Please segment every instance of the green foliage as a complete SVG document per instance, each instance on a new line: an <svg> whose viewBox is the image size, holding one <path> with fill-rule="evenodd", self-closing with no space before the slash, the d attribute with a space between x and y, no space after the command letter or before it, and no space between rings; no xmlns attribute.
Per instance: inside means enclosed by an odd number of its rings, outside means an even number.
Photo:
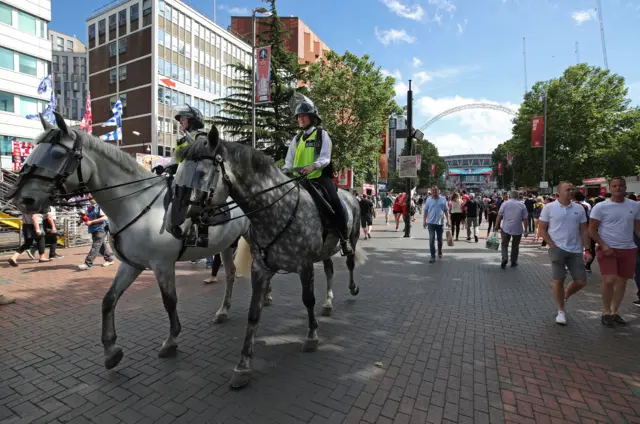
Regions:
<svg viewBox="0 0 640 424"><path fill-rule="evenodd" d="M260 28L269 28L258 35L256 46L271 45L272 62L271 69L271 90L272 102L256 106L256 147L278 160L285 157L289 143L297 131L297 124L289 108L288 101L304 72L298 62L297 56L286 50L283 39L286 35L286 31L277 13L276 0L265 0L273 17L269 19L260 19ZM231 88L233 93L218 101L222 106L222 114L213 120L214 125L223 127L233 140L250 145L252 141L251 93L252 89L251 67L239 63L231 66L238 73Z"/></svg>
<svg viewBox="0 0 640 424"><path fill-rule="evenodd" d="M326 60L310 64L306 74L309 85L309 96L314 102L323 120L323 126L332 137L332 159L335 170L353 166L357 183L367 178L369 182L375 180L375 168L389 116L395 113L402 113L395 101L394 79L390 77L383 78L379 67L366 55L359 57L347 51L342 56L332 51L326 56Z"/></svg>
<svg viewBox="0 0 640 424"><path fill-rule="evenodd" d="M553 186L564 180L580 184L583 179L593 177L609 177L615 175L631 175L636 172L636 164L640 162L640 109L630 108L624 78L601 68L581 64L567 68L561 77L547 81L537 82L525 96L518 115L514 119L512 138L499 146L492 154L494 171L497 176L497 161L504 161L505 185L510 186L511 170L506 165L506 150L511 151L514 156L514 167L517 186L537 186L542 179L542 167L543 148L531 148L531 117L543 115L543 94L547 92L547 179ZM500 176L497 183L502 184Z"/></svg>

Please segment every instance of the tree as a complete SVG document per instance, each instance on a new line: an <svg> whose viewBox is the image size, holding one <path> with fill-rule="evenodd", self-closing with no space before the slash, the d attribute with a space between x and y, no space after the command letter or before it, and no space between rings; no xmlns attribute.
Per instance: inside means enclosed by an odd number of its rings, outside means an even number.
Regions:
<svg viewBox="0 0 640 424"><path fill-rule="evenodd" d="M376 163L382 143L382 137L388 124L388 116L402 112L395 101L394 77L383 78L380 69L366 55L359 57L347 51L342 56L332 51L327 54L325 60L310 64L306 74L309 85L309 96L314 102L323 120L323 126L332 138L332 162L336 170L353 166L357 176L374 176Z"/></svg>
<svg viewBox="0 0 640 424"><path fill-rule="evenodd" d="M547 94L547 149L546 178L553 186L564 180L580 184L584 178L617 175L632 175L640 158L640 151L637 147L640 140L640 111L636 108L630 108L624 78L601 68L581 64L568 68L560 78L536 83L525 96L518 114L514 119L512 138L503 145L514 155L514 166L517 185L536 186L542 179L542 148L531 148L531 117L543 115L543 92ZM494 170L497 169L497 161L507 156L494 150ZM505 166L505 184L510 176Z"/></svg>
<svg viewBox="0 0 640 424"><path fill-rule="evenodd" d="M285 158L289 143L297 131L297 123L290 110L288 102L299 80L303 78L304 71L298 63L297 56L286 50L283 39L287 34L278 15L275 0L262 0L268 3L272 17L260 20L260 28L268 28L257 35L256 45L271 45L271 103L256 105L256 147L276 159ZM222 106L222 114L214 119L213 123L220 126L238 142L251 145L252 141L251 93L252 89L251 67L238 63L231 66L235 76L231 88L231 93L219 101Z"/></svg>
<svg viewBox="0 0 640 424"><path fill-rule="evenodd" d="M509 140L497 146L492 153L492 167L493 175L496 179L498 189L506 190L511 187L513 180L514 173L512 167L507 164L507 157L510 148L513 149L513 140ZM503 163L502 175L499 175L498 168L499 161ZM514 164L515 166L515 159Z"/></svg>
<svg viewBox="0 0 640 424"><path fill-rule="evenodd" d="M412 154L421 154L421 165L418 171L417 187L425 188L429 188L436 184L440 188L444 188L443 176L447 169L446 163L442 157L439 154L437 147L426 139L422 140L413 140ZM431 176L432 164L436 164L435 176ZM402 153L404 155L410 155L411 153L406 151L406 145Z"/></svg>

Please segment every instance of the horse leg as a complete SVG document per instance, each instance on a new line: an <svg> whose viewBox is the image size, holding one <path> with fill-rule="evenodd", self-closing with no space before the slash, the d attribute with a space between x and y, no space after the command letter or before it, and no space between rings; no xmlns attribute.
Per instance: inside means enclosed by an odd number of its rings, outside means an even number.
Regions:
<svg viewBox="0 0 640 424"><path fill-rule="evenodd" d="M223 323L227 321L228 315L228 311L231 306L231 302L236 273L236 267L233 258L233 248L229 247L220 253L223 264L224 264L226 280L226 288L224 298L221 306L215 315L214 323Z"/></svg>
<svg viewBox="0 0 640 424"><path fill-rule="evenodd" d="M272 288L270 284L270 282L268 282L263 294L263 306L269 306L271 305L273 301L271 293L272 292Z"/></svg>
<svg viewBox="0 0 640 424"><path fill-rule="evenodd" d="M327 292L326 299L323 306L322 311L322 316L330 316L332 312L333 308L333 299L334 297L332 287L333 282L334 270L332 259L328 257L328 259L323 260L324 269L327 281Z"/></svg>
<svg viewBox="0 0 640 424"><path fill-rule="evenodd" d="M353 277L355 265L355 259L357 240L357 236L352 238L352 243L354 254L348 255L346 259L346 263L349 271L349 283L348 287L352 296L357 296L359 293L359 286L355 282Z"/></svg>
<svg viewBox="0 0 640 424"><path fill-rule="evenodd" d="M177 352L178 345L177 338L181 330L181 326L177 312L177 297L175 285L175 263L167 261L155 261L151 263L151 267L157 279L165 308L169 317L170 323L170 330L169 335L162 345L158 355L159 357L164 358L174 356Z"/></svg>
<svg viewBox="0 0 640 424"><path fill-rule="evenodd" d="M142 271L123 262L119 267L115 277L110 288L103 298L102 307L102 342L104 347L105 367L111 369L118 365L124 355L122 349L115 344L117 337L115 327L115 309L118 301L121 296L130 286L140 274Z"/></svg>
<svg viewBox="0 0 640 424"><path fill-rule="evenodd" d="M299 274L300 276L302 287L302 299L304 304L307 309L308 315L309 327L308 332L302 347L302 352L311 352L316 351L319 343L319 341L317 334L318 323L315 316L314 273L313 262L303 267Z"/></svg>
<svg viewBox="0 0 640 424"><path fill-rule="evenodd" d="M264 270L257 262L259 261L254 261L251 270L251 274L252 294L250 304L248 320L245 337L240 360L234 369L232 378L230 384L233 389L238 389L247 385L251 378L252 369L251 364L254 348L254 339L259 323L263 305L263 293L266 289L274 273Z"/></svg>

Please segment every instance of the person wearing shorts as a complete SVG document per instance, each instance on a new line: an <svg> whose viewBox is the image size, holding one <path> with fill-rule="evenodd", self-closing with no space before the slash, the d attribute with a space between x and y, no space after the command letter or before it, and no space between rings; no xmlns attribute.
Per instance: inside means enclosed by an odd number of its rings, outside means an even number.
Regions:
<svg viewBox="0 0 640 424"><path fill-rule="evenodd" d="M393 199L388 192L387 194L382 197L382 209L384 214L385 220L385 225L389 225L388 224L389 215L392 214Z"/></svg>
<svg viewBox="0 0 640 424"><path fill-rule="evenodd" d="M625 321L618 313L619 307L625 294L626 284L629 279L633 278L635 270L637 249L633 238L634 234L640 237L640 204L624 197L627 189L626 182L622 177L614 177L609 184L611 198L595 205L591 211L589 229L591 238L597 242L596 256L599 264L602 277L602 292L603 308L601 323L609 328L615 324L626 325Z"/></svg>
<svg viewBox="0 0 640 424"><path fill-rule="evenodd" d="M590 246L590 241L585 210L581 205L572 201L575 189L572 183L564 182L558 186L559 198L542 209L539 220L539 234L549 247L548 252L552 267L553 294L557 308L556 324L566 325L565 301L574 294L586 286L587 275L583 255L584 246ZM573 281L565 288L566 269L568 269ZM585 254L589 259L591 254L586 250Z"/></svg>

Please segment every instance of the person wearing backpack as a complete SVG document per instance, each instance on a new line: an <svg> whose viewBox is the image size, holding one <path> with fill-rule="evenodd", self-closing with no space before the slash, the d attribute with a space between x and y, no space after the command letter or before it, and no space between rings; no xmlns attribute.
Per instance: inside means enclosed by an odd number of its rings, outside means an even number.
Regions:
<svg viewBox="0 0 640 424"><path fill-rule="evenodd" d="M470 241L471 239L471 231L473 227L474 240L477 244L478 240L478 217L481 212L481 208L478 202L475 198L475 194L471 193L468 199L465 204L466 217L467 231L467 240Z"/></svg>

